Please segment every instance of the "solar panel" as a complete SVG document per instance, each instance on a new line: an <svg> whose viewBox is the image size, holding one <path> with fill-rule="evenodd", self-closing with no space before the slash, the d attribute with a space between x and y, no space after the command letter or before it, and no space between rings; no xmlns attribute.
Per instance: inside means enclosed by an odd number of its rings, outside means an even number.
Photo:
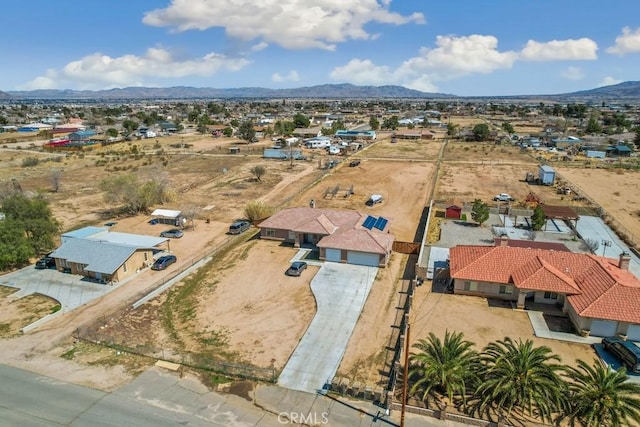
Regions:
<svg viewBox="0 0 640 427"><path fill-rule="evenodd" d="M364 227L370 230L373 228L377 221L377 218L372 216L368 216L363 223L363 227Z"/></svg>
<svg viewBox="0 0 640 427"><path fill-rule="evenodd" d="M379 217L373 226L378 229L382 231L385 227L387 225L388 221L386 218L380 217Z"/></svg>

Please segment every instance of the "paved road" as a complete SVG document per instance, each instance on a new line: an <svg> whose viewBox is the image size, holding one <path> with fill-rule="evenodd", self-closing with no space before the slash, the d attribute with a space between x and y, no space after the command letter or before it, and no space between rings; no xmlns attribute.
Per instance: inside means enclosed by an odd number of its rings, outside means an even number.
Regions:
<svg viewBox="0 0 640 427"><path fill-rule="evenodd" d="M107 393L84 387L55 380L29 372L0 365L0 424L5 427L58 426L94 427L99 426L170 426L181 425L214 427L279 426L277 415L265 412L246 399L232 395L223 395L211 392L195 380L184 378L155 369L147 371L131 383L112 393Z"/></svg>
<svg viewBox="0 0 640 427"><path fill-rule="evenodd" d="M314 393L322 389L325 384L334 377L376 276L378 268L355 265L325 262L311 282L311 288L317 303L317 311L309 327L280 375L278 384L283 387Z"/></svg>

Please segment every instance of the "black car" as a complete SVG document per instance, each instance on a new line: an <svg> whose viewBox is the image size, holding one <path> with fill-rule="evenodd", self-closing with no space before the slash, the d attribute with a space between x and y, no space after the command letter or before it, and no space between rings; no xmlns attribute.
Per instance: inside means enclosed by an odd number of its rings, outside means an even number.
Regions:
<svg viewBox="0 0 640 427"><path fill-rule="evenodd" d="M151 268L153 270L163 270L167 268L169 266L177 261L177 257L173 255L164 255L166 256L162 256L155 261Z"/></svg>
<svg viewBox="0 0 640 427"><path fill-rule="evenodd" d="M54 268L56 267L55 260L56 259L47 256L40 259L36 262L35 267L37 269L47 269Z"/></svg>
<svg viewBox="0 0 640 427"><path fill-rule="evenodd" d="M603 349L614 355L628 370L634 373L640 373L640 348L630 341L623 340L615 337L607 337L602 339L602 345Z"/></svg>
<svg viewBox="0 0 640 427"><path fill-rule="evenodd" d="M351 167L355 167L360 165L361 161L359 160L354 160L349 163L350 168Z"/></svg>
<svg viewBox="0 0 640 427"><path fill-rule="evenodd" d="M296 261L291 264L291 265L289 269L285 272L286 275L291 276L300 276L302 273L307 267L307 263L305 262L300 261Z"/></svg>

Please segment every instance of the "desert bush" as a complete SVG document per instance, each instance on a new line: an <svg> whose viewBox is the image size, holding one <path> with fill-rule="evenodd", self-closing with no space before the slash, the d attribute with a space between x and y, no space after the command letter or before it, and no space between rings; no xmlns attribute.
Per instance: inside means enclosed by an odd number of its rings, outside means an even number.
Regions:
<svg viewBox="0 0 640 427"><path fill-rule="evenodd" d="M247 203L244 210L246 218L250 220L250 221L254 221L266 218L272 215L274 211L273 207L262 202L257 200L254 200Z"/></svg>
<svg viewBox="0 0 640 427"><path fill-rule="evenodd" d="M35 166L39 164L39 159L36 157L27 157L23 159L21 165L23 167L31 167Z"/></svg>

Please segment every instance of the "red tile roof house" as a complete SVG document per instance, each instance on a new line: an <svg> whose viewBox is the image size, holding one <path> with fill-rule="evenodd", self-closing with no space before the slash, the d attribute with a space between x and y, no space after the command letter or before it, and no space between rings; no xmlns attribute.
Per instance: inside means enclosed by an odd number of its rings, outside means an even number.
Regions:
<svg viewBox="0 0 640 427"><path fill-rule="evenodd" d="M626 335L629 340L640 340L640 281L627 269L631 258L624 252L618 260L593 255L549 250L502 246L461 246L450 248L450 273L454 281L454 294L471 295L515 301L518 308L524 308L525 300L531 298L537 303L556 304L567 314L577 330L595 336Z"/></svg>
<svg viewBox="0 0 640 427"><path fill-rule="evenodd" d="M259 224L261 238L288 242L299 248L303 243L318 246L321 260L371 266L383 267L387 264L392 248L394 237L388 230L388 224L381 230L374 228L370 230L361 225L368 216L359 212L347 210L343 211L302 207L284 209Z"/></svg>

